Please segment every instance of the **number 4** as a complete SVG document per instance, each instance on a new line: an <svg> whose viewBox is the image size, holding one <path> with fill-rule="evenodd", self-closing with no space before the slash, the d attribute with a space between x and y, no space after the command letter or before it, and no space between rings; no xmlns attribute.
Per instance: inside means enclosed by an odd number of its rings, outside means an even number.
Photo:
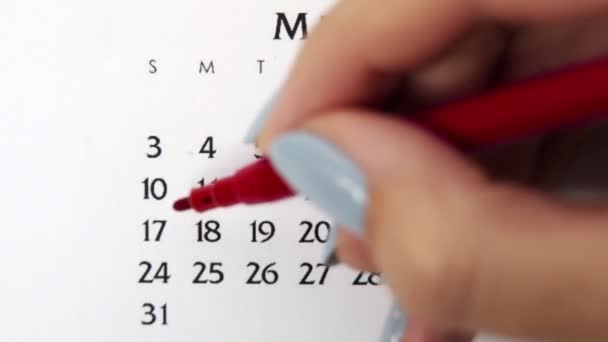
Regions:
<svg viewBox="0 0 608 342"><path fill-rule="evenodd" d="M215 153L217 152L215 148L214 147L213 137L207 137L198 153L201 154L208 154L208 158L214 158Z"/></svg>

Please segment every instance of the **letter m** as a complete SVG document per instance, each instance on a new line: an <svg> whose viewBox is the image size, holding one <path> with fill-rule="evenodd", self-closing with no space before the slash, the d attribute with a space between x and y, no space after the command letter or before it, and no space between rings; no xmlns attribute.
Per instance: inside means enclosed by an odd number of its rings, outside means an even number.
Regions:
<svg viewBox="0 0 608 342"><path fill-rule="evenodd" d="M301 33L301 39L306 39L307 35L307 24L306 17L307 13L298 13L295 23L293 26L290 24L285 14L285 13L278 12L277 15L276 29L275 31L274 40L281 40L281 36L282 28L285 29L290 39L293 40L297 32L300 31Z"/></svg>

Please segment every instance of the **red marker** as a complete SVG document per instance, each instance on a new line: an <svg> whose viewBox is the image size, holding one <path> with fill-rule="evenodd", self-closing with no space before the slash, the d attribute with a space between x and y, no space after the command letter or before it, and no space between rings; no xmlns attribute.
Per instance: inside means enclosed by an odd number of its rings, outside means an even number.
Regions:
<svg viewBox="0 0 608 342"><path fill-rule="evenodd" d="M209 185L192 190L189 197L180 199L174 203L174 209L178 211L186 210L191 208L199 212L201 212L218 207L225 207L240 203L251 204L274 201L289 197L295 194L280 178L273 169L268 159L260 159L259 161L239 170L233 176L221 179Z"/></svg>
<svg viewBox="0 0 608 342"><path fill-rule="evenodd" d="M416 122L453 144L465 150L477 149L521 137L544 133L608 116L608 57L590 63L574 65L551 73L512 83L492 91L475 96L456 100L413 117ZM189 197L178 200L174 205L175 210L182 211L191 208L199 212L241 203L248 204L266 203L289 197L295 194L281 179L274 170L269 159L262 159L236 172L233 176L222 179L213 184L193 190Z"/></svg>

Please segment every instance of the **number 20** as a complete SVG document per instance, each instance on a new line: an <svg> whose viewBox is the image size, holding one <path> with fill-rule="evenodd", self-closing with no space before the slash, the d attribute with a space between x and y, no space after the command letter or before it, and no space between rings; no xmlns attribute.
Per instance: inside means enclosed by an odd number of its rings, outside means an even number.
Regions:
<svg viewBox="0 0 608 342"><path fill-rule="evenodd" d="M299 241L299 243L311 243L318 242L323 243L327 242L328 237L330 229L331 229L330 224L326 221L320 221L315 224L309 221L304 221L300 222L300 227L305 227L306 229ZM324 230L325 234L320 233Z"/></svg>

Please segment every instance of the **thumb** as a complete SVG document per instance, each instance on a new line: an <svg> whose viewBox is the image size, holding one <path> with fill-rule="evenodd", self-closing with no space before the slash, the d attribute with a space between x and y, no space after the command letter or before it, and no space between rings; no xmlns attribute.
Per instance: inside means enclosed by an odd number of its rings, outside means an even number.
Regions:
<svg viewBox="0 0 608 342"><path fill-rule="evenodd" d="M369 245L371 257L402 306L410 315L440 328L471 331L478 330L517 336L582 340L608 338L608 331L603 328L608 311L608 277L603 260L608 259L608 214L599 208L571 207L514 185L494 182L473 162L412 125L371 112L344 110L315 116L294 132L279 136L265 150L276 169L293 188L305 195L335 219L337 224L355 233Z"/></svg>

